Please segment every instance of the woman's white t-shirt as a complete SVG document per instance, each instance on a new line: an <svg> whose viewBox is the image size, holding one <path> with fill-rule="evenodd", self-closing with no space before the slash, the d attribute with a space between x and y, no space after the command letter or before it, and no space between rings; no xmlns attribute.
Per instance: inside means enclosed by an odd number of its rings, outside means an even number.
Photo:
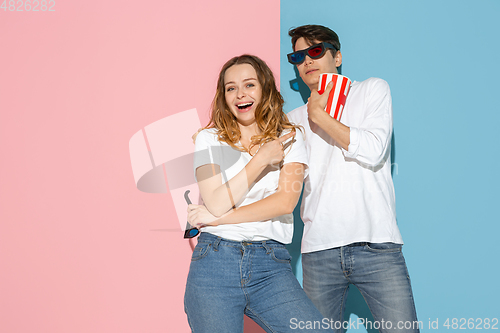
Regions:
<svg viewBox="0 0 500 333"><path fill-rule="evenodd" d="M219 165L222 175L223 183L227 182L241 171L253 157L247 152L243 152L233 148L226 143L218 140L217 130L212 128L201 131L196 138L194 161L195 178L197 168L203 165L210 164ZM293 214L286 214L264 221L260 221L204 227L201 231L210 233L223 238L236 241L253 241L274 240L286 244L291 243L293 234ZM234 207L239 207L251 204L267 197L276 192L278 185L280 169L268 166L250 187L248 192ZM308 169L307 155L303 135L300 130L297 129L294 143L286 149L283 164L295 162L305 164L305 169L304 179L307 175ZM296 191L302 191L300 186Z"/></svg>

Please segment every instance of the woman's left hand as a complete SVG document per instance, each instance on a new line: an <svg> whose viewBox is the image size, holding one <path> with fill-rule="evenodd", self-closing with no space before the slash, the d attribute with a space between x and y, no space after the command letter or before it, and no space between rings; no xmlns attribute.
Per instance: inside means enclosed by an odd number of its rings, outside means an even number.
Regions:
<svg viewBox="0 0 500 333"><path fill-rule="evenodd" d="M188 222L194 227L201 228L207 226L213 226L217 225L217 220L218 218L211 214L204 205L199 205L190 204L188 207Z"/></svg>

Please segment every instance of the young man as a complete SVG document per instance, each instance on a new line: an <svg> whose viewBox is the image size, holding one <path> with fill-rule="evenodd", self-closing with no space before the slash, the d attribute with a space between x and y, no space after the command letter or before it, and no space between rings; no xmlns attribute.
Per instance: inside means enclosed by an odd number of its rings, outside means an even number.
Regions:
<svg viewBox="0 0 500 333"><path fill-rule="evenodd" d="M374 78L352 83L340 123L324 111L331 84L321 96L317 90L320 73L336 73L342 62L339 39L336 33L324 26L307 25L290 30L294 52L289 55L289 61L296 66L301 78L311 91L308 103L287 114L291 122L304 126L309 164L309 177L305 180L301 212L304 228L302 243L303 287L307 294L325 317L330 318L337 332L344 331L343 319L345 304L350 284L357 286L371 310L374 320L372 327L384 332L419 332L410 280L401 248L403 243L396 221L394 189L391 174L392 101L388 84L383 80Z"/></svg>

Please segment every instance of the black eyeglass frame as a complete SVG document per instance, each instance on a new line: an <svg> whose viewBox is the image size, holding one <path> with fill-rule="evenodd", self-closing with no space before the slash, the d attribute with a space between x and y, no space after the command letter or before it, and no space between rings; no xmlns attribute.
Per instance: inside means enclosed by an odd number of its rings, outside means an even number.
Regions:
<svg viewBox="0 0 500 333"><path fill-rule="evenodd" d="M197 228L193 227L187 221L184 235L184 239L187 239L196 237L200 232L201 231ZM184 197L188 205L192 204L192 203L188 195L190 192L190 190L188 190L184 192Z"/></svg>
<svg viewBox="0 0 500 333"><path fill-rule="evenodd" d="M312 59L318 59L325 55L327 49L333 49L337 51L339 50L332 44L326 42L322 42L317 44L313 45L306 49L302 50L301 50L287 54L288 61L292 64L294 65L298 65L304 62L306 58L306 55L310 57ZM317 56L311 56L309 53L310 50L319 46L320 46L322 49L321 53ZM299 62L295 62L292 60L292 56L296 54L303 54L303 60Z"/></svg>

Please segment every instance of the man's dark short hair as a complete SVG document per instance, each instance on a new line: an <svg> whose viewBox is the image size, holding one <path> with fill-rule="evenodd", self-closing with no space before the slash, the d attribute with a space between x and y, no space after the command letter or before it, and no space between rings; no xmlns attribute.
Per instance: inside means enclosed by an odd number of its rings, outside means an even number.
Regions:
<svg viewBox="0 0 500 333"><path fill-rule="evenodd" d="M332 30L326 27L319 25L305 25L295 28L289 30L289 35L292 39L292 45L294 52L297 40L302 37L307 41L309 45L315 45L316 41L321 42L327 42L333 44L339 51L341 46L338 35ZM332 53L333 56L336 53Z"/></svg>

